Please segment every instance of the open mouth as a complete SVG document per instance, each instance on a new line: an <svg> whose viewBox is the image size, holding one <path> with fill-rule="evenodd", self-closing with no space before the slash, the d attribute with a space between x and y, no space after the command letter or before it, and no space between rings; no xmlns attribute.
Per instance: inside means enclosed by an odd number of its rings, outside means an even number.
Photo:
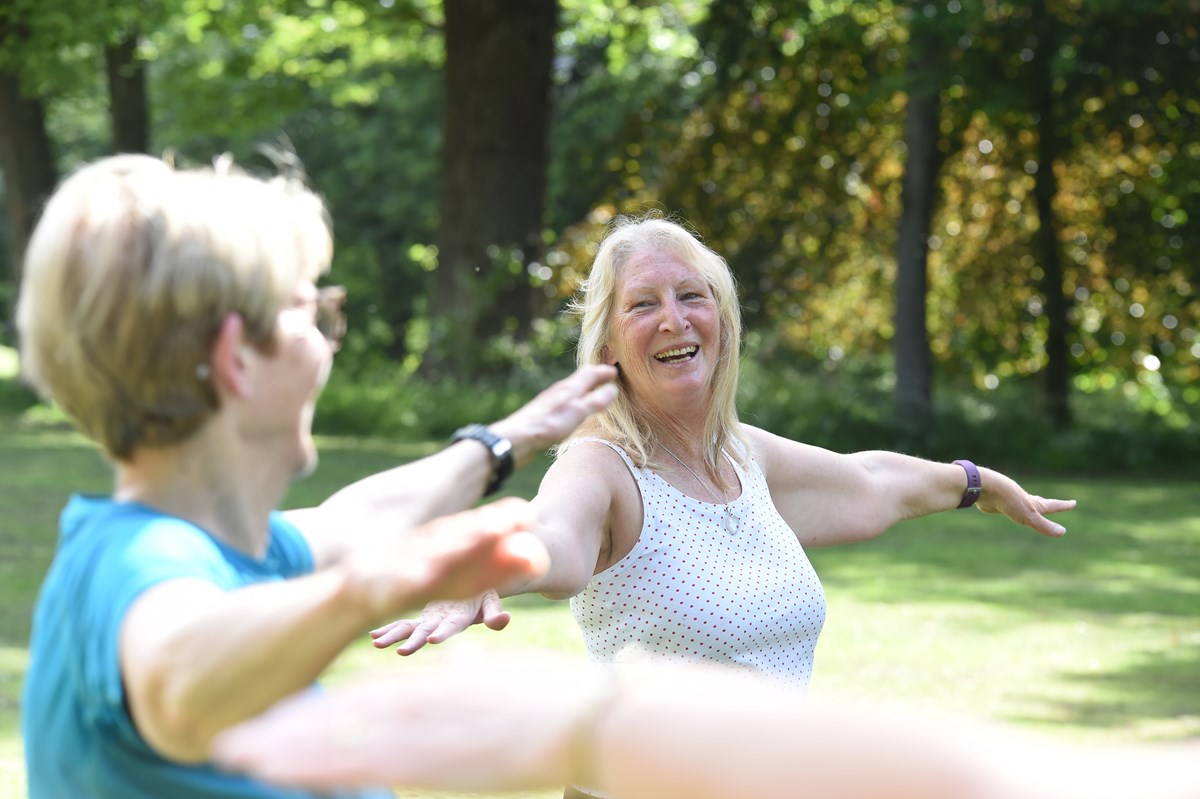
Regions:
<svg viewBox="0 0 1200 799"><path fill-rule="evenodd" d="M697 354L699 347L695 345L689 345L689 346L668 350L655 355L655 359L662 363L673 364L681 363L690 360Z"/></svg>

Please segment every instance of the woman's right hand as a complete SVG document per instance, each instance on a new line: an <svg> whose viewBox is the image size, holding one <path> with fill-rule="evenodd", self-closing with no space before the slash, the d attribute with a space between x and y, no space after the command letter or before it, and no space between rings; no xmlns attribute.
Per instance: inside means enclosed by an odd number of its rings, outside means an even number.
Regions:
<svg viewBox="0 0 1200 799"><path fill-rule="evenodd" d="M431 602L425 606L419 618L397 620L371 631L370 635L376 648L384 649L401 642L395 651L400 655L412 654L427 644L439 644L475 624L481 623L493 630L503 630L511 619L511 615L502 608L500 599L495 590L490 589L480 594L464 600L443 600Z"/></svg>
<svg viewBox="0 0 1200 799"><path fill-rule="evenodd" d="M611 365L595 364L580 367L569 376L554 383L508 417L488 425L494 433L508 439L512 443L514 463L518 467L527 464L537 455L566 438L589 416L606 408L616 399L618 389L614 381L618 372Z"/></svg>

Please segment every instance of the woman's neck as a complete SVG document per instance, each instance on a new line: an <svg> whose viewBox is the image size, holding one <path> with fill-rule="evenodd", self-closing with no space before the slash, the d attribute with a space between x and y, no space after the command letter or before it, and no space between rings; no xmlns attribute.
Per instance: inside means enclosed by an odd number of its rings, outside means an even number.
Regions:
<svg viewBox="0 0 1200 799"><path fill-rule="evenodd" d="M271 479L266 468L255 471L240 464L261 464L260 460L248 457L248 452L235 458L201 434L183 443L164 447L140 447L130 460L120 463L116 471L115 499L140 503L197 525L215 538L254 557L262 557L268 543L268 516L282 499L291 477Z"/></svg>

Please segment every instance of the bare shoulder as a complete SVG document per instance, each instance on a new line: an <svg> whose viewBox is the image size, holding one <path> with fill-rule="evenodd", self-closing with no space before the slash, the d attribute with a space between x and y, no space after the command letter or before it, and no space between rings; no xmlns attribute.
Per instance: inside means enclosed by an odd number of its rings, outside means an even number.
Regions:
<svg viewBox="0 0 1200 799"><path fill-rule="evenodd" d="M548 470L533 501L546 530L569 530L571 540L594 541L596 549L592 551L588 565L587 576L608 566L614 559L622 557L636 541L641 524L641 502L636 482L620 455L605 443L598 441L582 441L562 452Z"/></svg>
<svg viewBox="0 0 1200 799"><path fill-rule="evenodd" d="M568 473L579 470L592 471L600 470L606 473L619 474L629 470L616 450L602 440L593 438L574 442L559 451L547 474L554 470L562 470Z"/></svg>
<svg viewBox="0 0 1200 799"><path fill-rule="evenodd" d="M600 486L608 487L610 496L619 493L633 482L627 466L619 454L603 441L595 440L584 440L573 444L559 453L545 474L539 493L549 488L564 488L572 486L579 486L594 494Z"/></svg>
<svg viewBox="0 0 1200 799"><path fill-rule="evenodd" d="M757 460L761 461L770 455L770 439L778 437L758 427L741 422L741 429L750 447L750 455Z"/></svg>

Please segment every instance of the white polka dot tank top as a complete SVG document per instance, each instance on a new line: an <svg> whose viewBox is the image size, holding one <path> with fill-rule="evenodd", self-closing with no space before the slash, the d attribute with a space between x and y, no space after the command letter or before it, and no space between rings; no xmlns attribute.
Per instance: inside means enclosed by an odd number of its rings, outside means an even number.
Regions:
<svg viewBox="0 0 1200 799"><path fill-rule="evenodd" d="M732 534L725 526L725 506L688 497L651 470L637 468L621 447L601 439L580 439L605 443L620 455L633 475L642 496L644 523L637 543L626 557L592 579L586 588L571 600L572 613L584 636L590 661L609 663L648 655L740 665L777 678L793 686L806 687L811 677L815 647L826 616L823 588L801 544L774 506L763 473L751 456L744 469L732 461L743 491L729 506L737 521Z"/></svg>

